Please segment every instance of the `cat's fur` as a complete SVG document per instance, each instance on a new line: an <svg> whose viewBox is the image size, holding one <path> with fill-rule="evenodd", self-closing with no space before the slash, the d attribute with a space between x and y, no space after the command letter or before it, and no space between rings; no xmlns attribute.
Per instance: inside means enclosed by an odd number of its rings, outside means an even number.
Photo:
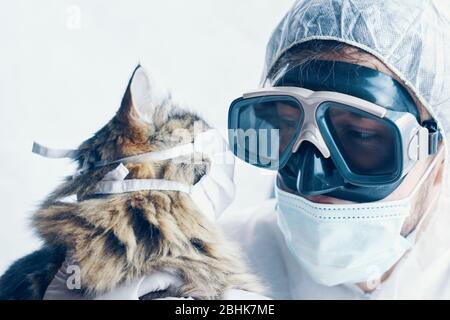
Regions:
<svg viewBox="0 0 450 320"><path fill-rule="evenodd" d="M225 240L220 230L201 213L188 195L178 191L143 191L103 196L93 196L95 186L115 165L93 168L92 163L102 160L109 161L132 155L165 149L187 141L176 141L177 130L186 129L193 133L194 123L201 122L206 130L209 126L196 115L177 107L168 99L157 102L152 95L152 89L142 68L138 66L129 82L119 110L111 121L78 148L78 163L80 168L87 164L91 169L78 176L70 177L51 194L32 217L34 228L46 244L42 249L16 262L0 279L0 299L39 299L43 297L46 288L66 256L80 266L82 291L87 294L97 294L106 292L127 281L158 270L166 270L176 275L183 283L181 287L169 287L162 295L190 297L201 299L221 298L225 290L235 288L260 292L259 282L252 276L248 274L237 249ZM208 172L210 163L206 157L201 163L165 161L126 164L129 174L126 179L152 178L174 180L192 185ZM72 203L60 200L69 195L76 195L78 200Z"/></svg>

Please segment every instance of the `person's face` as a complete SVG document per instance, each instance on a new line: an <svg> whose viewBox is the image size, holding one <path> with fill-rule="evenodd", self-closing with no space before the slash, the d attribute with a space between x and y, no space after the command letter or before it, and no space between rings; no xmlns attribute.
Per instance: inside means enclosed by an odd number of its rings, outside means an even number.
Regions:
<svg viewBox="0 0 450 320"><path fill-rule="evenodd" d="M374 162L389 161L389 150L382 150L383 140L389 140L386 131L382 129L378 123L369 119L355 119L355 115L345 111L337 111L332 115L332 121L339 125L336 126L344 129L339 133L342 139L353 140L352 146L352 150L347 150L352 154L353 160L369 170L372 167L376 167L379 163ZM387 197L379 201L390 201L402 199L409 195L422 177L433 160L435 156L433 156L417 162L399 186ZM341 61L358 64L375 69L399 80L387 67L374 57L367 55L362 59L356 55L354 60L342 59ZM442 158L427 180L432 181L428 184L425 184L423 191L431 194L423 198L432 198L432 192L436 193L436 188L433 188L435 179L439 183L439 173L442 166L443 152L440 152ZM313 202L331 204L343 204L352 202L332 197L321 195L303 196ZM280 118L290 119L296 117L296 109L281 108L279 114ZM414 100L419 110L422 120L430 119L427 111L407 88ZM415 217L422 215L419 212L413 212L410 216ZM408 229L413 228L410 221L406 221L404 225L409 225ZM412 210L416 210L417 206L413 206ZM294 125L289 125L290 131ZM290 193L294 190L288 190ZM407 234L410 230L405 231ZM363 135L365 139L361 139Z"/></svg>
<svg viewBox="0 0 450 320"><path fill-rule="evenodd" d="M420 226L426 226L426 219L425 214L433 209L442 184L444 153L444 147L442 143L437 154L416 162L414 166L409 172L398 187L388 196L379 202L404 199L409 196L435 159L435 166L412 200L411 212L402 227L401 234L405 236L417 227L420 221L425 221ZM383 145L390 145L382 141L389 141L386 131L381 128L379 123L370 119L357 119L355 115L343 110L338 110L329 116L338 127L343 129L337 133L345 141L352 140L352 150L346 150L352 154L353 161L358 162L361 168L369 170L380 165L380 161L389 161L391 152L383 149ZM399 80L393 73L376 58L368 56L361 59L357 57L351 61L344 59L340 61L363 65L385 73ZM353 202L322 195L308 196L298 194L313 202L328 204L348 204ZM286 121L286 131L296 127L287 120L297 118L296 109L279 108L278 115L281 122ZM407 87L416 104L422 121L431 119L428 113ZM366 283L358 283L361 289L368 292L373 289ZM293 190L289 190L284 184L282 179L278 179L279 186L289 192L298 193ZM384 281L395 267L393 267L381 276L380 281ZM419 235L421 230L417 230Z"/></svg>

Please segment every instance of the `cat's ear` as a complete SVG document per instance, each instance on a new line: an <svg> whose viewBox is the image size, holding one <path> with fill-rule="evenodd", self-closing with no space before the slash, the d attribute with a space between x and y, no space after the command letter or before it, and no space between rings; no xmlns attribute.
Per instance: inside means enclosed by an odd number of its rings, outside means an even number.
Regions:
<svg viewBox="0 0 450 320"><path fill-rule="evenodd" d="M157 102L155 101L157 100L153 95L151 83L144 68L140 65L138 65L133 72L122 101L121 106L116 116L123 122L129 122L130 125L135 125L144 124L149 125L153 124L153 118Z"/></svg>

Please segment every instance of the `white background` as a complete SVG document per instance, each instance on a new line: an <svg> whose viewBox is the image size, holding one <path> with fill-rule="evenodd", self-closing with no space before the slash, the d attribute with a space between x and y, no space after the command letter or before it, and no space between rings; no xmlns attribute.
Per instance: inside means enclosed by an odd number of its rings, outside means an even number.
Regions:
<svg viewBox="0 0 450 320"><path fill-rule="evenodd" d="M75 167L68 161L43 159L31 153L32 141L36 140L52 147L72 148L88 138L114 115L132 70L139 61L144 65L159 87L170 90L176 101L200 113L214 126L225 130L229 103L244 91L257 87L262 70L265 46L272 30L291 5L293 0L262 0L118 1L94 0L76 1L46 0L12 1L0 0L0 185L1 208L0 213L0 274L14 260L39 247L39 242L30 229L28 219L38 203ZM237 210L250 205L255 205L270 194L272 177L239 161L236 173L237 197L230 210Z"/></svg>

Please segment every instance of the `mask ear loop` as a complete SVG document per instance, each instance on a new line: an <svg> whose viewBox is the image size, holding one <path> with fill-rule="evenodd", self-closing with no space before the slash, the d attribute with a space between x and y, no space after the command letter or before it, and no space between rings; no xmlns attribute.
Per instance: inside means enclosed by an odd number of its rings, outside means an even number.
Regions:
<svg viewBox="0 0 450 320"><path fill-rule="evenodd" d="M438 150L436 154L431 155L435 157L430 164L423 175L421 177L416 185L409 195L404 198L398 200L386 201L384 202L391 202L404 201L408 199L411 199L416 196L416 195L419 191L428 177L429 177L432 171L435 167L439 160L440 156L443 151Z"/></svg>
<svg viewBox="0 0 450 320"><path fill-rule="evenodd" d="M421 230L425 222L429 217L431 210L438 201L442 193L440 189L433 198L429 206L426 210L413 230L405 237L416 243L417 239L417 235ZM437 163L441 163L441 157L444 152L442 147L442 150L437 150L435 154L435 159L434 159L425 173L422 177L417 186L410 196L411 198L415 196L425 180L430 176L432 171L436 167Z"/></svg>
<svg viewBox="0 0 450 320"><path fill-rule="evenodd" d="M441 191L436 194L431 202L429 207L428 207L415 227L405 238L413 243L417 243L417 236L426 220L429 218L429 215L433 206L438 200L441 195ZM430 175L432 170L436 165L438 163L442 153L446 153L442 150L436 149L435 156L436 157L424 175L425 179ZM393 300L398 300L400 283L400 279L401 273L399 272L394 272L395 274L394 285L394 289ZM414 189L413 193L416 191ZM414 196L413 194L410 196Z"/></svg>
<svg viewBox="0 0 450 320"><path fill-rule="evenodd" d="M411 199L415 196L420 189L424 182L430 175L432 171L436 166L436 164L440 162L440 158L443 152L445 151L437 149L435 153L434 152L435 158L429 166L424 174L419 181L419 182L409 196L404 199ZM415 227L415 228L404 238L408 240L413 244L415 244L417 240L417 235L421 228L423 223L428 217L430 212L433 205L439 198L441 192L439 192L433 199L430 206L428 207ZM394 272L395 279L393 279L394 283L394 287L393 300L397 300L399 295L400 279L401 274L398 272Z"/></svg>

